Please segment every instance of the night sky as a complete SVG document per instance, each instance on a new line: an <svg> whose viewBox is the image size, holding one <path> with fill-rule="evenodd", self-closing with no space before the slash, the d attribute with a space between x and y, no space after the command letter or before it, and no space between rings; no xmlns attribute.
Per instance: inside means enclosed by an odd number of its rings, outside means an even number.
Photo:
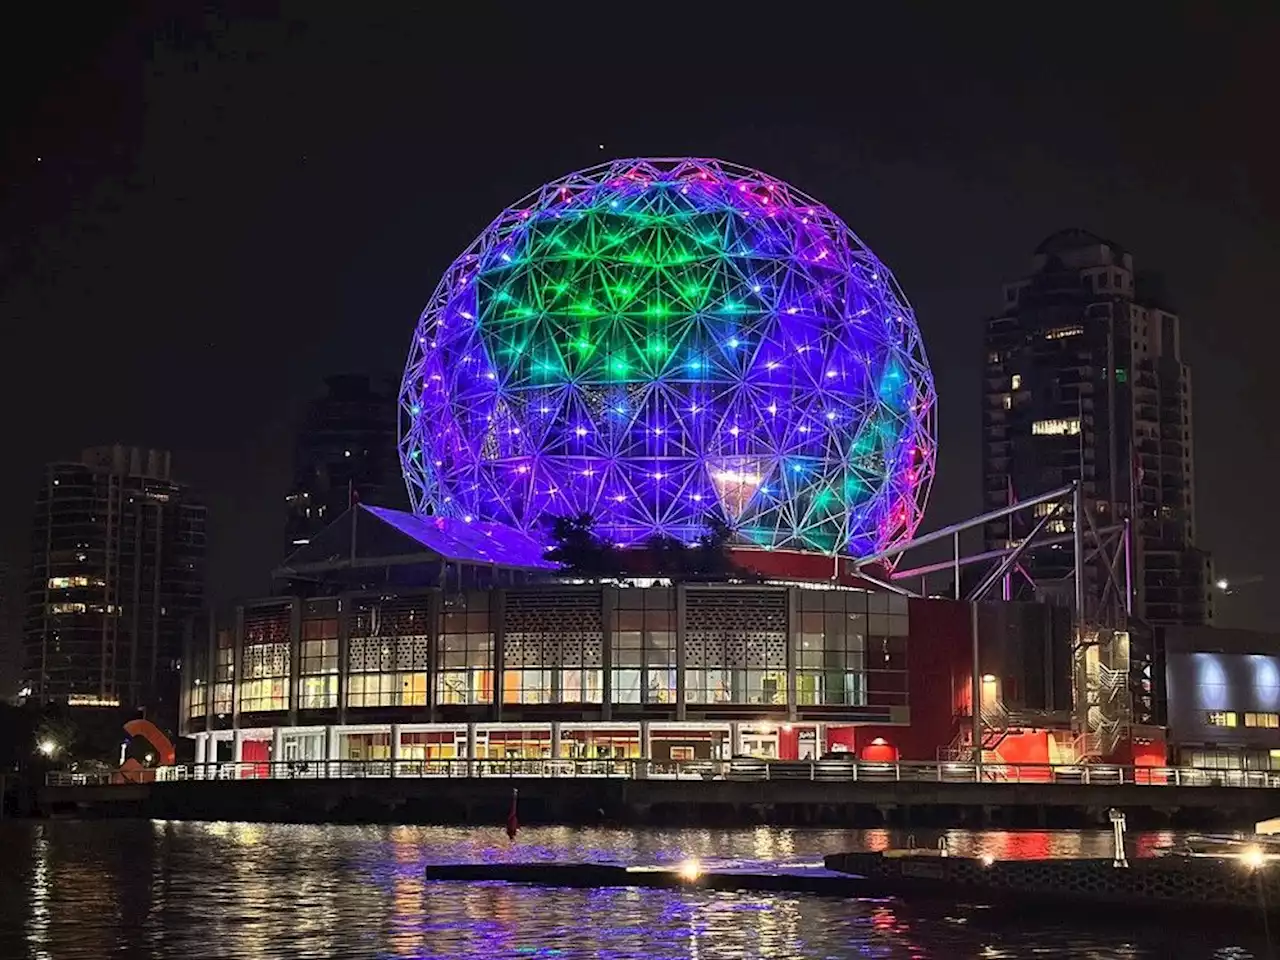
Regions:
<svg viewBox="0 0 1280 960"><path fill-rule="evenodd" d="M716 155L766 171L827 202L894 271L917 310L941 398L939 471L926 529L980 510L981 328L1001 304L1001 282L1024 274L1036 243L1062 226L1086 227L1132 250L1137 268L1160 269L1184 321L1184 357L1193 365L1200 535L1223 576L1266 578L1219 602L1220 624L1276 627L1272 596L1280 585L1280 516L1271 478L1276 468L1280 189L1276 96L1280 89L1280 15L1262 3L1225 14L1211 5L1067 5L1027 20L1026 6L883 16L864 4L847 22L774 4L759 19L720 6L702 17L677 6L584 7L451 4L366 19L317 15L311 3L253 15L44 8L7 21L1 45L3 142L0 154L0 399L6 457L0 475L0 555L21 573L40 464L109 441L172 448L179 477L199 487L211 509L210 595L218 603L266 590L281 538L295 418L328 373L352 371L399 376L415 320L443 269L502 207L549 179L617 155Z"/></svg>

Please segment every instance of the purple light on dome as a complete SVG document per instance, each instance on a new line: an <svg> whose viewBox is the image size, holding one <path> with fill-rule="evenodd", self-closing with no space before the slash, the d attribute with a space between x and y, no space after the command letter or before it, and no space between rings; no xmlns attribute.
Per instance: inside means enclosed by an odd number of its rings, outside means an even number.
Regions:
<svg viewBox="0 0 1280 960"><path fill-rule="evenodd" d="M402 395L402 462L414 510L533 530L549 516L591 512L603 537L625 545L658 533L695 540L713 513L760 546L864 553L910 536L922 515L934 467L934 390L913 314L891 274L831 211L782 182L752 170L708 159L618 160L565 177L535 192L499 216L446 273L414 332Z"/></svg>

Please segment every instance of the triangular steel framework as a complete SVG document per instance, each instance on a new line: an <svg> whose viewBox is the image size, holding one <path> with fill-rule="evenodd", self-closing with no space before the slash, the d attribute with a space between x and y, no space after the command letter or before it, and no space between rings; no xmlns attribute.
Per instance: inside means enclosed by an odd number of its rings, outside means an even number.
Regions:
<svg viewBox="0 0 1280 960"><path fill-rule="evenodd" d="M796 189L758 171L707 158L614 160L549 183L501 213L446 272L417 324L402 385L400 455L415 512L502 522L529 530L547 517L591 513L603 537L626 545L660 534L691 542L705 531L711 514L728 521L742 541L768 548L817 550L833 555L864 556L911 537L921 520L935 465L935 390L914 315L891 273L832 211Z"/></svg>
<svg viewBox="0 0 1280 960"><path fill-rule="evenodd" d="M1065 578L1071 581L1074 622L1072 659L1075 730L1082 735L1082 756L1108 754L1128 723L1129 713L1118 698L1127 695L1115 669L1097 661L1121 656L1128 665L1128 625L1132 612L1133 585L1130 522L1097 527L1087 511L1080 481L1070 484L892 546L852 564L856 574L866 567L888 566L890 579L896 586L919 580L922 589L913 596L929 596L928 576L951 571L953 598L971 603L971 704L981 704L977 603L987 598L998 583L1008 599L1012 577L1020 576L1038 590L1039 586L1019 560L1030 552L1071 543L1073 559L1071 573ZM1003 548L965 556L961 550L961 533L1025 511L1039 516L1029 535ZM894 567L903 555L919 548L950 541L952 559L909 568ZM971 727L967 731L973 761L980 769L988 721L977 707L970 710ZM986 567L980 580L965 594L962 589L961 570L974 564ZM1072 532L1064 535L1044 535L1053 519L1070 516ZM1085 572L1092 563L1100 570L1099 588L1090 596Z"/></svg>

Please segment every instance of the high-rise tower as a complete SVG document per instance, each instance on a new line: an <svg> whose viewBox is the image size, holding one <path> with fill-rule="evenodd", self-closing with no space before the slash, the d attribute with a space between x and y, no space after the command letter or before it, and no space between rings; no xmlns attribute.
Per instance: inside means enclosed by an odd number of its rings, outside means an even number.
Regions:
<svg viewBox="0 0 1280 960"><path fill-rule="evenodd" d="M989 510L1081 478L1087 507L1097 527L1133 519L1134 613L1151 624L1200 624L1212 621L1212 570L1208 554L1196 547L1191 377L1181 352L1180 322L1154 281L1134 273L1133 256L1117 245L1080 229L1055 232L1036 248L1030 275L1004 286L1004 312L988 320L985 333L984 440L984 498ZM1042 550L1027 561L1036 580L1049 581L1071 570L1071 550ZM1003 520L988 524L984 534L989 549L1026 535L1033 519L1019 526ZM1068 514L1050 520L1049 533L1070 532L1076 519Z"/></svg>
<svg viewBox="0 0 1280 960"><path fill-rule="evenodd" d="M361 375L339 375L326 378L326 394L310 403L296 441L293 487L288 495L284 555L291 554L346 510L353 500L396 508L405 504L405 492L396 452L397 403L394 385L382 388Z"/></svg>
<svg viewBox="0 0 1280 960"><path fill-rule="evenodd" d="M169 452L116 446L87 449L79 462L49 463L37 501L24 633L24 669L32 697L77 705L142 707L161 720L176 710L177 670L185 619L200 610L204 598L205 507L192 499L189 489L171 479Z"/></svg>

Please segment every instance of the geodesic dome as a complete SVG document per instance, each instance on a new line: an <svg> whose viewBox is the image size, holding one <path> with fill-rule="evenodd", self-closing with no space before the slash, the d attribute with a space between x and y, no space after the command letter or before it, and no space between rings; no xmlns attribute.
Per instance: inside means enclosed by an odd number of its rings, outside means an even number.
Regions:
<svg viewBox="0 0 1280 960"><path fill-rule="evenodd" d="M935 459L933 382L913 313L891 274L830 210L781 181L743 167L706 159L629 159L603 164L554 181L501 213L447 270L417 325L401 390L401 460L414 510L533 529L550 517L591 513L602 536L623 545L661 534L693 541L716 512L749 544L866 556L912 534L922 516Z"/></svg>

